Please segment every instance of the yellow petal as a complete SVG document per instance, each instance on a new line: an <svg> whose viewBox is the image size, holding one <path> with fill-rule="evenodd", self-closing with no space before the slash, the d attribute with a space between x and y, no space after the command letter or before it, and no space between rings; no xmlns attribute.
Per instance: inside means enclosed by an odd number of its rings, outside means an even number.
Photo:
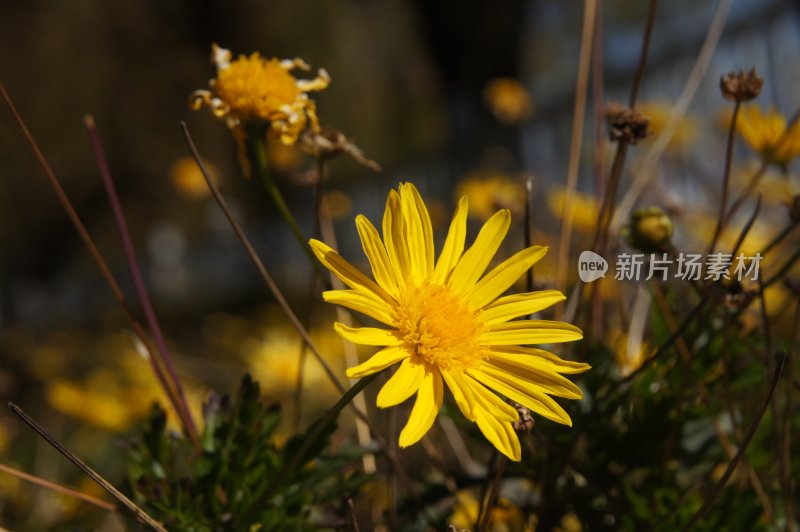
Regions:
<svg viewBox="0 0 800 532"><path fill-rule="evenodd" d="M472 368L467 372L478 381L488 386L512 400L543 416L553 421L571 426L572 422L569 416L560 405L559 405L550 397L544 393L528 387L524 391L510 385L482 371L478 368Z"/></svg>
<svg viewBox="0 0 800 532"><path fill-rule="evenodd" d="M456 294L464 294L472 289L491 261L506 235L510 224L510 213L506 208L494 214L483 226L473 244L463 255L454 269L448 281L449 286L453 289Z"/></svg>
<svg viewBox="0 0 800 532"><path fill-rule="evenodd" d="M393 321L391 317L392 309L383 302L379 302L372 298L365 296L362 292L355 290L331 290L322 293L323 300L329 303L339 305L362 313L388 325L392 325Z"/></svg>
<svg viewBox="0 0 800 532"><path fill-rule="evenodd" d="M401 341L394 330L390 330L368 327L355 328L349 327L339 322L335 322L334 328L342 337L356 344L362 345L379 346L397 346L401 345Z"/></svg>
<svg viewBox="0 0 800 532"><path fill-rule="evenodd" d="M427 210L416 188L411 184L402 184L400 188L401 207L403 215L405 232L411 266L412 277L417 285L430 278L433 271L434 252L433 247L433 236L430 218Z"/></svg>
<svg viewBox="0 0 800 532"><path fill-rule="evenodd" d="M446 282L452 270L458 262L464 250L467 226L468 202L467 197L463 196L459 201L454 214L442 251L436 264L432 281L435 284L442 284Z"/></svg>
<svg viewBox="0 0 800 532"><path fill-rule="evenodd" d="M384 408L394 406L403 402L416 392L422 384L426 373L425 366L426 365L412 362L410 358L405 358L397 370L381 389L378 394L376 401L377 407Z"/></svg>
<svg viewBox="0 0 800 532"><path fill-rule="evenodd" d="M542 310L567 298L561 292L554 290L547 290L545 291L539 291L509 295L498 299L493 303L484 309L481 315L481 319L488 325L503 323L521 316L529 315Z"/></svg>
<svg viewBox="0 0 800 532"><path fill-rule="evenodd" d="M578 340L583 337L581 330L573 325L567 323L547 320L518 320L489 326L480 339L481 343L489 345L516 345L539 344L567 342Z"/></svg>
<svg viewBox="0 0 800 532"><path fill-rule="evenodd" d="M432 425L437 415L443 399L443 389L442 378L438 370L434 369L425 373L424 379L417 393L417 397L408 420L399 437L399 447L407 447L417 442L425 435Z"/></svg>
<svg viewBox="0 0 800 532"><path fill-rule="evenodd" d="M583 394L579 387L569 380L556 373L530 368L522 368L518 366L508 365L498 361L481 364L481 371L520 389L535 389L550 395L570 399L583 399Z"/></svg>
<svg viewBox="0 0 800 532"><path fill-rule="evenodd" d="M331 271L349 287L377 300L383 300L389 303L394 301L388 293L376 283L370 279L342 257L339 253L322 242L312 238L309 243L314 253L323 265Z"/></svg>
<svg viewBox="0 0 800 532"><path fill-rule="evenodd" d="M470 376L466 376L465 381L472 392L477 405L493 416L503 421L512 422L516 421L519 417L518 411L493 392L488 389L482 384Z"/></svg>
<svg viewBox="0 0 800 532"><path fill-rule="evenodd" d="M396 279L401 289L406 286L406 278L410 270L410 262L404 231L401 202L397 191L391 190L388 195L382 223L383 237L388 258Z"/></svg>
<svg viewBox="0 0 800 532"><path fill-rule="evenodd" d="M476 421L479 428L486 438L502 453L510 459L514 461L521 461L521 450L519 440L510 423L506 422L501 422L481 409L477 409L476 414Z"/></svg>
<svg viewBox="0 0 800 532"><path fill-rule="evenodd" d="M544 246L532 246L517 253L497 266L482 279L468 295L468 304L473 311L482 308L493 301L510 287L536 263L546 254L548 248Z"/></svg>
<svg viewBox="0 0 800 532"><path fill-rule="evenodd" d="M470 388L465 381L465 378L460 371L452 371L442 370L441 373L456 402L457 405L464 416L471 421L476 421L472 411L476 401Z"/></svg>
<svg viewBox="0 0 800 532"><path fill-rule="evenodd" d="M378 372L408 357L409 353L401 347L386 347L373 355L366 361L359 365L347 369L346 374L348 378L360 378Z"/></svg>
<svg viewBox="0 0 800 532"><path fill-rule="evenodd" d="M522 368L539 369L564 374L576 374L584 372L591 368L589 364L561 359L556 355L540 349L517 346L497 346L489 348L488 355L489 361L497 361Z"/></svg>
<svg viewBox="0 0 800 532"><path fill-rule="evenodd" d="M388 256L386 250L377 230L367 218L361 214L356 217L356 226L362 245L363 250L368 259L375 279L380 286L389 294L396 299L398 295L398 287L394 272L390 265Z"/></svg>

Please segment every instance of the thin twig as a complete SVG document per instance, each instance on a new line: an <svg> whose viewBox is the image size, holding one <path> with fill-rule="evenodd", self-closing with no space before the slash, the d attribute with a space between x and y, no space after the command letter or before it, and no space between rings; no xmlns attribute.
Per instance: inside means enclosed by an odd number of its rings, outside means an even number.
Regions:
<svg viewBox="0 0 800 532"><path fill-rule="evenodd" d="M332 218L323 194L324 189L321 185L317 192L317 199L318 207L316 223L319 229L320 236L334 248L338 248L336 236ZM358 365L358 355L354 344L341 337L347 367L352 367ZM360 445L367 445L371 440L369 426L361 419L356 417L355 421L357 438ZM374 474L377 468L375 457L373 453L365 453L361 459L365 474ZM352 315L344 308L337 306L336 313L338 321L349 327L354 325ZM367 405L364 393L360 393L354 397L353 402L354 407L366 413ZM329 273L330 283L333 289L341 290L346 287L333 273ZM318 164L319 180L321 184L324 180L324 161L320 159ZM350 385L355 384L355 380L350 378Z"/></svg>
<svg viewBox="0 0 800 532"><path fill-rule="evenodd" d="M746 186L732 204L725 217L725 221L730 220L747 199L754 191L765 174L767 169L772 162L771 153L767 152L763 155L761 163L752 176ZM775 144L780 145L786 141L789 137L793 128L800 118L800 108L798 108L789 119L787 122L786 128Z"/></svg>
<svg viewBox="0 0 800 532"><path fill-rule="evenodd" d="M657 0L651 0L649 7L645 32L643 38L642 47L640 53L639 61L631 88L628 106L633 110L635 106L645 67L647 62L652 34L658 2Z"/></svg>
<svg viewBox="0 0 800 532"><path fill-rule="evenodd" d="M753 212L744 226L737 239L731 252L731 256L735 257L742 244L749 233L757 218L760 211L761 203L761 195L759 195Z"/></svg>
<svg viewBox="0 0 800 532"><path fill-rule="evenodd" d="M768 497L758 476L745 456L744 464L749 481L764 511L765 520L770 523L774 523L774 513ZM651 283L653 298L663 317L671 333L676 329L675 319L668 305L662 287L657 283ZM735 455L734 446L722 428L717 418L711 415L712 426L721 445L729 460L733 459ZM691 371L691 363L693 358L684 339L680 336L676 342L676 346L681 354L690 373ZM702 379L694 378L701 401L706 404L710 403L710 395ZM726 404L730 405L732 403L726 387ZM734 418L731 411L731 418L733 423Z"/></svg>
<svg viewBox="0 0 800 532"><path fill-rule="evenodd" d="M577 183L585 119L585 114L592 46L594 29L596 24L596 0L585 0L582 27L582 32L578 71L576 83L572 129L565 195L565 200L562 216L562 225L559 243L556 273L556 289L564 291L566 287L568 269L566 265L568 259L573 223L573 202Z"/></svg>
<svg viewBox="0 0 800 532"><path fill-rule="evenodd" d="M89 477L97 483L124 506L141 522L155 530L161 532L166 532L166 529L157 521L150 516L100 475L79 458L67 449L18 406L12 402L8 402L7 406L10 410L35 431L52 446Z"/></svg>
<svg viewBox="0 0 800 532"><path fill-rule="evenodd" d="M11 112L20 130L34 154L37 161L44 172L59 202L88 250L91 257L120 307L131 328L148 352L148 359L160 385L169 399L176 413L180 418L180 409L175 396L158 361L155 350L151 344L143 327L135 318L126 301L124 294L112 274L107 264L60 183L1 82L0 85L0 94Z"/></svg>
<svg viewBox="0 0 800 532"><path fill-rule="evenodd" d="M627 148L627 143L618 140L617 148L602 207L600 213L600 220L593 244L593 249L601 254L607 244L607 238L609 226L614 214L617 189L624 165ZM628 106L631 110L635 108L639 90L647 62L658 3L658 0L651 0L649 6L639 59L632 83Z"/></svg>
<svg viewBox="0 0 800 532"><path fill-rule="evenodd" d="M477 528L477 532L485 531L488 530L488 526L491 518L492 509L499 494L500 486L504 470L508 460L505 455L500 455L497 465L494 478L490 487L484 511L483 516L479 516L479 523Z"/></svg>
<svg viewBox="0 0 800 532"><path fill-rule="evenodd" d="M736 100L734 105L733 114L729 128L725 156L722 183L722 196L720 208L716 225L709 247L708 255L712 254L722 231L728 202L730 174L735 136L736 128L741 104L741 100Z"/></svg>
<svg viewBox="0 0 800 532"><path fill-rule="evenodd" d="M345 393L346 389L330 366L316 347L306 330L295 313L291 308L279 287L277 285L241 227L234 217L218 187L208 172L185 123L181 122L182 131L187 144L212 193L251 260L256 267L261 277L295 329L320 363L328 377L340 393Z"/></svg>
<svg viewBox="0 0 800 532"><path fill-rule="evenodd" d="M795 349L800 339L800 298L798 298L796 306L793 327L794 332L788 353L788 359L786 363L785 394L783 429L782 478L782 487L786 522L794 526L794 515L792 489L793 482L791 469L792 459L791 437L792 399L792 387L791 383L792 369L792 359L795 354Z"/></svg>
<svg viewBox="0 0 800 532"><path fill-rule="evenodd" d="M476 517L476 529L480 531L481 518L486 510L486 502L488 498L487 496L491 485L491 481L492 477L491 474L495 469L501 455L498 451L493 450L488 466L487 465L486 478L481 483L481 487L479 495L478 510Z"/></svg>
<svg viewBox="0 0 800 532"><path fill-rule="evenodd" d="M533 241L534 221L533 216L534 190L533 177L529 177L526 181L526 197L523 234L524 232L524 245L526 249L533 245ZM526 285L527 291L532 292L534 289L534 268L532 267L526 271Z"/></svg>
<svg viewBox="0 0 800 532"><path fill-rule="evenodd" d="M147 323L154 338L160 357L177 394L179 408L178 412L188 435L196 447L200 448L197 436L197 429L187 402L184 390L173 363L163 334L149 297L138 263L133 243L99 135L92 115L87 115L84 119L96 159L97 164L117 226L129 271L134 286Z"/></svg>
<svg viewBox="0 0 800 532"><path fill-rule="evenodd" d="M697 90L706 72L723 31L732 0L720 0L697 59L664 127L652 144L625 195L620 202L611 225L614 232L621 226L641 194L647 187L654 176L654 171L658 166L660 158L669 144Z"/></svg>
<svg viewBox="0 0 800 532"><path fill-rule="evenodd" d="M779 363L773 373L769 391L748 430L735 456L730 462L722 476L704 501L702 505L684 526L681 530L686 531L691 530L706 514L733 473L748 447L770 403L787 358L785 351L781 356Z"/></svg>
<svg viewBox="0 0 800 532"><path fill-rule="evenodd" d="M796 222L792 222L784 228L780 233L775 236L761 252L762 257L769 253L772 249L783 241L799 224Z"/></svg>
<svg viewBox="0 0 800 532"><path fill-rule="evenodd" d="M90 495L65 486L60 485L39 477L0 463L0 471L4 472L15 477L22 479L45 488L83 501L108 511L113 512L117 511L117 507L108 502Z"/></svg>
<svg viewBox="0 0 800 532"><path fill-rule="evenodd" d="M330 366L319 351L296 315L289 305L278 286L274 281L243 230L233 216L217 185L210 176L203 162L185 123L181 121L181 127L187 144L213 195L238 237L248 255L264 281L291 323L325 371L327 376L342 395L348 393ZM365 422L371 431L374 440L386 454L390 463L414 498L418 499L418 494L413 488L408 477L396 456L388 450L387 443L380 435L365 413L354 404L349 405L357 417Z"/></svg>

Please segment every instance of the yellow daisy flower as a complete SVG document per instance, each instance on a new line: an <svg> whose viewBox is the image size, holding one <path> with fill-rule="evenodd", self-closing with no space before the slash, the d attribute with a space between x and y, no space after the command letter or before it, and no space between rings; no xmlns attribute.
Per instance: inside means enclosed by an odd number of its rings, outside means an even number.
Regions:
<svg viewBox="0 0 800 532"><path fill-rule="evenodd" d="M320 130L314 101L309 98L307 93L324 90L329 84L330 78L324 69L319 70L317 78L310 80L299 80L290 73L293 69L309 70L309 66L301 59L283 60L262 58L257 52L247 56L242 55L232 61L232 52L213 43L212 48L212 59L217 69L217 77L210 82L211 90L197 90L190 97L190 104L195 111L207 106L217 118L224 119L235 135L242 135L241 126L251 120L260 120L268 123L284 145L293 145L308 124L316 133Z"/></svg>
<svg viewBox="0 0 800 532"><path fill-rule="evenodd" d="M760 107L747 105L741 108L737 122L737 130L745 142L755 151L763 156L767 157L780 166L784 167L800 154L800 126L794 125L787 134L787 122L785 117L772 108L766 113L762 113Z"/></svg>
<svg viewBox="0 0 800 532"><path fill-rule="evenodd" d="M581 389L560 374L580 373L589 369L588 364L566 361L546 351L521 345L574 341L583 338L580 330L571 324L540 320L517 320L565 299L559 291L544 291L502 296L505 291L548 251L544 246L533 246L522 250L483 275L510 227L510 211L500 210L486 222L471 247L465 251L467 219L467 198L460 199L438 261L434 256L433 232L428 211L415 186L406 183L389 193L383 219L383 241L370 221L361 214L356 219L357 229L375 280L368 278L327 245L314 239L309 243L319 260L351 289L324 291L322 299L360 312L388 326L352 328L336 322L336 332L354 343L382 348L367 361L346 371L349 378L363 377L399 363L398 369L378 393L377 406L384 408L400 404L416 392L417 396L408 421L398 438L401 448L415 444L430 429L438 412L446 383L463 415L475 423L493 445L512 460L521 460L520 443L512 425L519 415L498 393L555 422L572 425L568 413L549 396L581 399Z"/></svg>

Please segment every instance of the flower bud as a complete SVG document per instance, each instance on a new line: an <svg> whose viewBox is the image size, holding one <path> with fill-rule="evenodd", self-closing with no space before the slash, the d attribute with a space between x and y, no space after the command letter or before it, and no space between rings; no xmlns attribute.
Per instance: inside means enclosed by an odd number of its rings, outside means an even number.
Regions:
<svg viewBox="0 0 800 532"><path fill-rule="evenodd" d="M668 248L673 232L673 225L671 219L661 208L653 206L636 210L631 215L629 223L623 229L622 233L628 244L637 249L646 253L664 251Z"/></svg>

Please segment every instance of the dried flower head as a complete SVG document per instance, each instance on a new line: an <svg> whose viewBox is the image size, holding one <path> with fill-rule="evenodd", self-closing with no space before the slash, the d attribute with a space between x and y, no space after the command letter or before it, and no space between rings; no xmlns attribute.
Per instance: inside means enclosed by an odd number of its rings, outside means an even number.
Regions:
<svg viewBox="0 0 800 532"><path fill-rule="evenodd" d="M763 79L759 77L754 68L747 73L742 70L727 73L720 78L720 89L724 98L728 100L743 102L751 100L758 96L763 85Z"/></svg>
<svg viewBox="0 0 800 532"><path fill-rule="evenodd" d="M326 128L324 131L307 130L300 139L299 145L300 149L315 159L322 161L335 158L342 154L346 154L353 158L356 162L365 166L377 173L382 170L379 164L365 157L361 149L349 139L340 131Z"/></svg>
<svg viewBox="0 0 800 532"><path fill-rule="evenodd" d="M612 102L606 106L606 116L608 123L610 140L635 145L638 141L647 137L651 132L649 128L650 118L617 102Z"/></svg>
<svg viewBox="0 0 800 532"><path fill-rule="evenodd" d="M316 78L309 80L299 80L290 72L295 69L310 70L309 66L301 59L283 60L262 58L257 52L247 56L241 55L233 61L231 51L212 44L212 59L217 69L217 77L209 82L211 90L198 90L190 95L190 105L195 111L207 106L217 118L224 119L231 129L240 131L245 122L256 120L269 123L271 129L284 144L293 145L308 124L313 131L319 131L319 125L314 101L307 96L309 92L321 91L329 85L330 78L324 69L320 69Z"/></svg>

